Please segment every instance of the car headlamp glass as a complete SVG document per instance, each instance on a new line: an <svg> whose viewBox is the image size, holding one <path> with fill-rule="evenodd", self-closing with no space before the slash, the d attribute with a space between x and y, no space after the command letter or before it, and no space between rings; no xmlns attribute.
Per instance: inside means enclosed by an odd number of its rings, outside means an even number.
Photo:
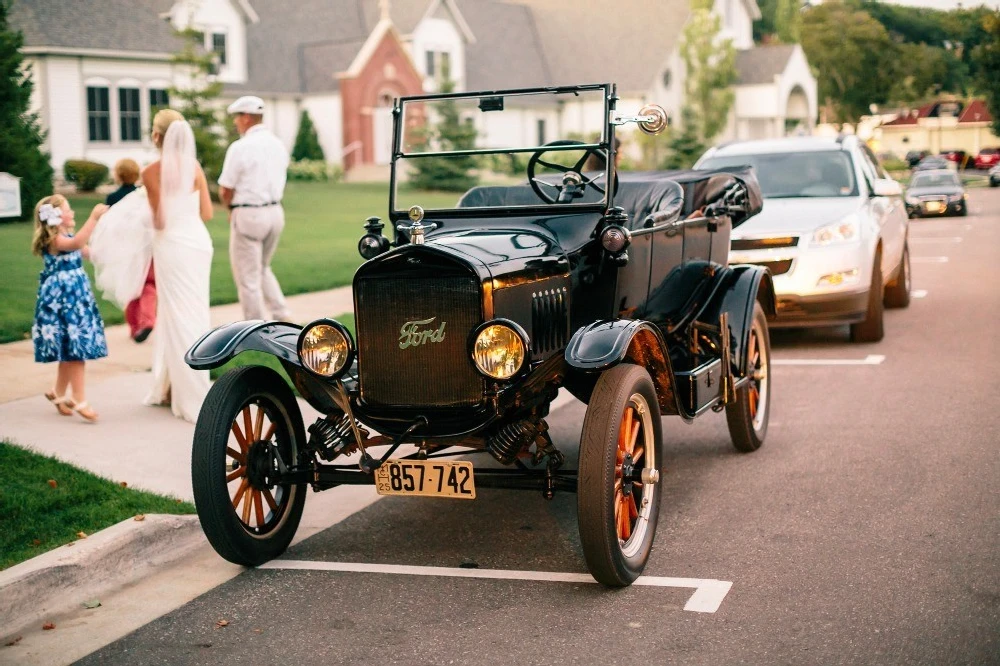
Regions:
<svg viewBox="0 0 1000 666"><path fill-rule="evenodd" d="M818 228L813 235L813 242L820 245L855 240L858 236L858 223L855 217L850 217L835 223Z"/></svg>
<svg viewBox="0 0 1000 666"><path fill-rule="evenodd" d="M329 378L339 376L347 366L352 356L352 346L347 333L341 325L327 321L319 321L307 326L300 335L298 345L298 353L304 367L315 374Z"/></svg>
<svg viewBox="0 0 1000 666"><path fill-rule="evenodd" d="M525 342L519 333L509 326L501 323L495 323L485 327L479 332L474 340L472 354L474 362L479 371L489 377L500 380L507 380L519 372L525 362L526 354Z"/></svg>

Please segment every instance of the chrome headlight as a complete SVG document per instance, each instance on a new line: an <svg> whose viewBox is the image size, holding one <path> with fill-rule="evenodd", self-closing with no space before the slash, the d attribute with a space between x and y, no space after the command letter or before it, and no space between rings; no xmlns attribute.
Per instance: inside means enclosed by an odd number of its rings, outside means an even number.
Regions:
<svg viewBox="0 0 1000 666"><path fill-rule="evenodd" d="M299 358L305 368L312 373L325 378L336 378L349 368L354 356L354 344L349 332L341 323L327 319L321 319L311 323L301 330L298 340L297 349Z"/></svg>
<svg viewBox="0 0 1000 666"><path fill-rule="evenodd" d="M858 238L859 234L858 221L856 217L851 216L833 224L826 225L819 228L814 232L812 239L814 243L822 245L834 243L850 241Z"/></svg>
<svg viewBox="0 0 1000 666"><path fill-rule="evenodd" d="M516 323L506 320L493 320L480 327L474 337L472 347L472 358L478 370L488 377L499 380L507 380L517 374L524 366L527 356L527 337L523 330Z"/></svg>

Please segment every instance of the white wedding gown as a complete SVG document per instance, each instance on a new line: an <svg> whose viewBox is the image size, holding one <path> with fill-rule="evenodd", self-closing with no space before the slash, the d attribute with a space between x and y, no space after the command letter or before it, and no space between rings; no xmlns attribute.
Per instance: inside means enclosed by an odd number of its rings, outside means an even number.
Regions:
<svg viewBox="0 0 1000 666"><path fill-rule="evenodd" d="M169 401L173 414L191 422L196 422L203 401L210 387L209 372L191 369L184 361L184 355L195 342L210 329L209 286L213 245L208 231L200 216L200 196L198 190L163 201L164 229L153 232L152 257L156 272L157 316L152 338L153 348L153 386L145 400L145 404L158 405Z"/></svg>

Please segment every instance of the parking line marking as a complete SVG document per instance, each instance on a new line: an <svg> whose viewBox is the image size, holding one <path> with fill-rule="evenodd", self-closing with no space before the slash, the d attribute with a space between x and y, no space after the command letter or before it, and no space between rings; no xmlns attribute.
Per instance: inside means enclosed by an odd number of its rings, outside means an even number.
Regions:
<svg viewBox="0 0 1000 666"><path fill-rule="evenodd" d="M550 572L515 570L478 569L365 563L286 560L278 559L262 564L258 569L323 571L357 573L379 573L384 574L531 581L598 584L590 574L563 572ZM693 612L716 613L732 586L733 582L711 579L681 578L653 576L641 576L632 583L640 586L694 588L694 592L685 605L684 610Z"/></svg>
<svg viewBox="0 0 1000 666"><path fill-rule="evenodd" d="M950 259L946 256L930 256L928 257L912 257L910 262L917 263L947 263Z"/></svg>
<svg viewBox="0 0 1000 666"><path fill-rule="evenodd" d="M771 365L800 366L833 366L856 365L879 365L883 363L886 357L882 355L869 354L865 359L771 359Z"/></svg>
<svg viewBox="0 0 1000 666"><path fill-rule="evenodd" d="M928 290L913 290L910 297L919 299L924 298L928 295Z"/></svg>
<svg viewBox="0 0 1000 666"><path fill-rule="evenodd" d="M909 238L909 243L930 243L934 242L945 243L950 243L957 244L962 242L962 237L946 237L924 236L914 236Z"/></svg>

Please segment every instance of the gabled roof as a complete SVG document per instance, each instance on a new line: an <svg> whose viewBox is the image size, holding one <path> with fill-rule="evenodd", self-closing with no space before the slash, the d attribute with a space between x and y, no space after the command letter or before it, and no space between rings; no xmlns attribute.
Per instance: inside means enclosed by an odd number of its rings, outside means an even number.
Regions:
<svg viewBox="0 0 1000 666"><path fill-rule="evenodd" d="M690 13L689 0L581 0L562 2L555 0L506 0L512 4L520 4L530 9L537 30L539 47L548 65L553 85L581 83L614 82L618 84L620 93L645 92L660 78L669 56L680 40L682 28ZM517 57L511 48L495 54L497 62L494 67L508 67L507 57ZM506 40L515 37L501 22L495 22L492 28ZM460 8L468 15L467 5L488 0L460 0Z"/></svg>
<svg viewBox="0 0 1000 666"><path fill-rule="evenodd" d="M738 75L737 84L749 85L773 83L776 77L784 72L798 45L774 45L760 46L736 52L736 66Z"/></svg>
<svg viewBox="0 0 1000 666"><path fill-rule="evenodd" d="M543 51L535 20L529 7L490 0L456 0L477 39L475 46L466 50L466 69L465 88L471 90L484 90L553 85L554 79Z"/></svg>
<svg viewBox="0 0 1000 666"><path fill-rule="evenodd" d="M917 125L920 119L939 117L939 109L942 104L957 104L952 101L936 101L924 105L915 110L904 113L893 120L882 125L883 127L892 126ZM983 99L975 99L968 103L957 102L961 109L957 123L992 122L992 117Z"/></svg>
<svg viewBox="0 0 1000 666"><path fill-rule="evenodd" d="M400 35L405 37L412 34L421 21L427 18L437 16L449 16L455 23L459 31L467 42L475 42L475 34L470 28L463 13L455 0L389 0L388 5L390 17ZM364 5L366 23L373 28L381 19L381 7L383 0L371 0Z"/></svg>
<svg viewBox="0 0 1000 666"><path fill-rule="evenodd" d="M959 123L970 122L992 122L992 117L986 105L984 100L976 99L969 103L962 112L959 118Z"/></svg>
<svg viewBox="0 0 1000 666"><path fill-rule="evenodd" d="M137 53L166 57L180 48L180 41L176 38L169 22L161 16L171 8L173 0L32 0L13 0L8 17L11 26L23 32L25 49L29 51L104 51L122 54Z"/></svg>

